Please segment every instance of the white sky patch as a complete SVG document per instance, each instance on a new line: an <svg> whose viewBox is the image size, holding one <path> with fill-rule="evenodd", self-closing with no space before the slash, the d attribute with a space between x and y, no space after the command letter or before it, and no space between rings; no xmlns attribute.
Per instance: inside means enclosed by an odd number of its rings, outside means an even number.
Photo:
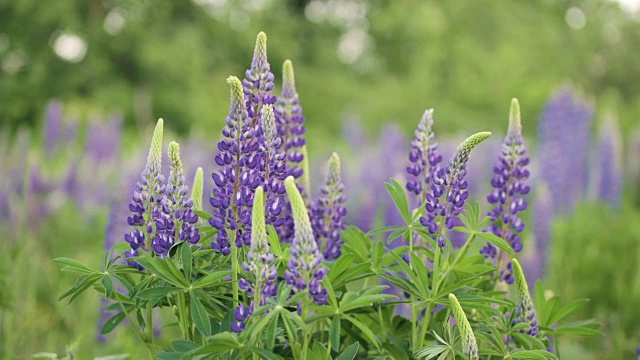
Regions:
<svg viewBox="0 0 640 360"><path fill-rule="evenodd" d="M576 7L571 7L566 11L565 18L567 25L575 30L579 30L585 27L587 21L586 16L580 8Z"/></svg>
<svg viewBox="0 0 640 360"><path fill-rule="evenodd" d="M368 33L362 29L356 28L347 31L341 38L337 51L337 55L339 60L344 63L351 64L355 63L362 55L367 46L369 39Z"/></svg>
<svg viewBox="0 0 640 360"><path fill-rule="evenodd" d="M610 0L618 3L622 9L630 13L636 13L636 14L640 12L640 0Z"/></svg>

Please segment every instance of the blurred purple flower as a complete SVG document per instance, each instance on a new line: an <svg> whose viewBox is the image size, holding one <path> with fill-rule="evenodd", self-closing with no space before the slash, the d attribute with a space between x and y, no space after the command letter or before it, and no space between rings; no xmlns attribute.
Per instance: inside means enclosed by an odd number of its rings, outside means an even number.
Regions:
<svg viewBox="0 0 640 360"><path fill-rule="evenodd" d="M622 141L617 118L613 115L609 113L604 119L600 127L596 150L594 156L592 170L591 183L593 194L595 198L604 202L617 209L621 206L622 198L623 180L622 157Z"/></svg>
<svg viewBox="0 0 640 360"><path fill-rule="evenodd" d="M47 155L53 154L57 146L60 139L60 132L62 125L62 121L63 107L61 102L57 100L50 100L46 107L44 121L44 132L43 136L44 142L44 147Z"/></svg>

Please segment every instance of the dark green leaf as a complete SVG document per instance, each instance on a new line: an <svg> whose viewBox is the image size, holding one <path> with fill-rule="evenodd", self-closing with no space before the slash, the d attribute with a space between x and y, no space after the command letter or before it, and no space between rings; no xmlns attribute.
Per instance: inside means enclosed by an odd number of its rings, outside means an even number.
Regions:
<svg viewBox="0 0 640 360"><path fill-rule="evenodd" d="M205 336L211 336L211 326L209 317L205 309L200 300L193 291L190 292L191 298L190 311L191 309L191 315L197 329Z"/></svg>
<svg viewBox="0 0 640 360"><path fill-rule="evenodd" d="M338 351L340 347L340 316L338 315L333 318L330 329L329 336L330 343L332 348L336 351Z"/></svg>
<svg viewBox="0 0 640 360"><path fill-rule="evenodd" d="M355 357L357 353L359 347L359 343L357 342L344 349L346 350L340 354L335 360L353 360Z"/></svg>
<svg viewBox="0 0 640 360"><path fill-rule="evenodd" d="M126 316L123 312L119 312L119 313L109 318L104 324L100 332L101 335L105 335L109 333L119 324L126 318Z"/></svg>
<svg viewBox="0 0 640 360"><path fill-rule="evenodd" d="M158 287L154 287L145 289L141 291L137 294L137 297L146 300L156 300L164 297L168 294L172 292L180 290L181 289L174 287L170 287L160 286Z"/></svg>

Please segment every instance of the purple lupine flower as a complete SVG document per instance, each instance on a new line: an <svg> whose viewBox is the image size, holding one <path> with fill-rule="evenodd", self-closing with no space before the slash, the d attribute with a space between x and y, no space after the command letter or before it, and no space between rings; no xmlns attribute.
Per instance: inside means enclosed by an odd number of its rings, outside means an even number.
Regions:
<svg viewBox="0 0 640 360"><path fill-rule="evenodd" d="M320 283L326 274L328 269L320 266L323 260L323 254L318 250L316 242L313 234L313 230L304 201L296 185L293 177L289 176L285 181L285 185L288 197L292 207L295 226L295 230L293 242L290 248L291 257L288 262L288 268L285 272L285 278L287 285L292 286L295 292L308 290L309 297L318 305L324 305L327 300L328 294L326 289L322 287Z"/></svg>
<svg viewBox="0 0 640 360"><path fill-rule="evenodd" d="M239 305L234 314L235 322L231 322L231 329L235 332L241 332L245 327L244 323L253 312L253 309L266 304L268 299L275 297L277 293L277 287L275 282L277 277L277 269L273 264L274 256L270 251L267 236L265 218L265 201L264 193L262 187L258 187L255 192L253 209L252 214L252 238L249 252L247 254L247 260L242 265L244 270L249 273L253 274L255 280L253 284L245 279L239 279L239 288L243 291L252 299L248 308L243 303Z"/></svg>
<svg viewBox="0 0 640 360"><path fill-rule="evenodd" d="M152 240L151 245L156 254L160 256L165 256L173 245L179 242L188 242L195 245L200 239L199 231L196 226L198 222L198 216L194 213L192 209L194 202L189 196L189 188L186 184L179 152L179 145L175 142L171 142L168 151L171 167L170 173L164 194L158 205L153 211L152 216L155 220L156 233Z"/></svg>
<svg viewBox="0 0 640 360"><path fill-rule="evenodd" d="M486 200L494 207L488 214L491 220L490 231L495 235L505 240L515 252L519 252L523 249L520 234L526 225L518 214L524 211L528 205L524 198L530 192L530 187L525 183L530 174L526 167L530 162L523 139L519 105L517 99L513 99L511 104L508 133L505 139L498 159L493 168L494 176L491 182L493 189ZM488 243L480 252L489 258L495 259L497 251L494 246ZM503 274L503 279L510 283L514 282L508 265Z"/></svg>
<svg viewBox="0 0 640 360"><path fill-rule="evenodd" d="M439 173L440 169L439 163L443 160L438 151L438 145L434 139L434 133L432 129L434 121L433 116L433 109L428 109L424 113L417 128L414 133L415 137L411 144L411 150L409 153L409 159L411 163L406 169L410 177L406 184L407 190L417 195L418 203L421 204L425 201L427 195L430 191L432 186L437 186L434 181L434 176Z"/></svg>
<svg viewBox="0 0 640 360"><path fill-rule="evenodd" d="M211 242L212 249L219 251L224 255L229 255L231 251L230 244L234 240L237 247L250 244L251 208L253 201L253 193L262 180L260 174L261 153L259 152L261 144L260 137L261 127L259 125L252 126L245 104L242 86L238 78L231 76L226 80L231 89L231 99L230 112L226 119L226 125L222 131L224 138L218 142L219 153L215 158L215 162L220 168L219 172L211 174L215 184L210 203L214 207L213 218L209 219L210 224L218 230L215 241Z"/></svg>
<svg viewBox="0 0 640 360"><path fill-rule="evenodd" d="M335 260L340 256L342 246L344 243L341 238L341 232L345 228L343 217L348 213L345 207L346 197L344 194L344 185L342 182L340 172L340 160L337 154L333 153L329 161L328 170L325 183L321 188L321 194L310 206L309 212L315 240L319 245L325 259L331 261Z"/></svg>
<svg viewBox="0 0 640 360"><path fill-rule="evenodd" d="M93 161L99 163L111 161L116 158L122 131L122 118L119 116L113 116L106 122L94 120L90 123L87 134L86 147L85 153L91 157Z"/></svg>
<svg viewBox="0 0 640 360"><path fill-rule="evenodd" d="M277 123L278 135L284 140L287 159L290 170L290 175L297 179L303 175L303 170L300 164L304 160L304 156L301 151L306 142L303 136L306 130L304 126L305 118L302 114L302 109L296 89L293 66L291 60L286 60L283 65L283 84L281 96L277 100L277 105L275 109ZM310 189L302 189L306 192L310 192Z"/></svg>
<svg viewBox="0 0 640 360"><path fill-rule="evenodd" d="M264 142L261 151L264 152L264 162L262 165L264 173L264 179L266 196L267 216L267 223L275 227L278 231L279 235L283 238L290 232L284 225L287 217L292 222L290 211L285 213L285 199L284 195L286 191L283 182L289 174L288 168L286 164L286 155L282 148L283 142L277 131L274 111L271 105L265 105L262 112L262 124L264 132Z"/></svg>
<svg viewBox="0 0 640 360"><path fill-rule="evenodd" d="M604 202L615 208L619 208L622 201L623 178L622 159L622 141L617 119L614 115L608 114L604 119L599 131L596 152L594 155L594 163L591 182L593 194L595 198Z"/></svg>
<svg viewBox="0 0 640 360"><path fill-rule="evenodd" d="M270 70L270 65L267 59L267 38L265 32L260 32L257 37L253 56L251 66L245 73L245 78L242 82L243 91L245 96L248 118L251 119L251 127L259 126L260 118L261 107L268 104L273 105L276 101L276 97L272 93L274 86L274 76Z"/></svg>
<svg viewBox="0 0 640 360"><path fill-rule="evenodd" d="M587 103L575 96L571 90L564 88L547 103L539 123L539 148L540 177L548 183L554 204L557 213L565 214L573 210L574 205L583 198L586 185L587 171L587 159L593 113L593 108Z"/></svg>
<svg viewBox="0 0 640 360"><path fill-rule="evenodd" d="M52 154L56 149L60 134L62 123L63 107L61 102L57 100L50 100L46 106L44 124L44 146L47 154Z"/></svg>
<svg viewBox="0 0 640 360"><path fill-rule="evenodd" d="M451 230L455 224L455 220L462 211L466 200L468 196L468 183L465 177L467 172L466 167L472 150L480 143L491 136L491 132L480 132L469 137L460 144L449 165L446 170L439 168L437 172L432 175L432 182L430 191L426 196L426 217L421 217L420 221L427 229L440 248L444 247L446 243L443 233L444 227Z"/></svg>
<svg viewBox="0 0 640 360"><path fill-rule="evenodd" d="M163 120L159 119L154 131L148 156L146 165L141 175L141 179L136 184L136 189L133 194L132 201L129 206L131 213L127 220L131 227L131 231L125 235L125 239L131 246L131 251L125 252L125 257L133 257L138 256L139 250L148 251L151 249L151 240L153 236L155 220L152 216L157 209L166 189L165 180L161 172ZM136 262L129 262L129 265L140 267Z"/></svg>

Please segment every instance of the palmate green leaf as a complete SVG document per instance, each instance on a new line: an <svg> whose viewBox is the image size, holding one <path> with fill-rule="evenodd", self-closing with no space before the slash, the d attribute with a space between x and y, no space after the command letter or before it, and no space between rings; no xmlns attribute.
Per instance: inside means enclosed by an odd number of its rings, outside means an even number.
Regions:
<svg viewBox="0 0 640 360"><path fill-rule="evenodd" d="M413 358L427 360L431 359L435 359L442 356L448 357L450 353L450 347L447 345L438 344L434 345L430 345L417 350Z"/></svg>
<svg viewBox="0 0 640 360"><path fill-rule="evenodd" d="M550 359L557 360L558 358L557 356L545 350L516 350L508 355L505 359L521 359L526 360L524 359L539 360L546 360Z"/></svg>
<svg viewBox="0 0 640 360"><path fill-rule="evenodd" d="M106 335L108 334L123 321L126 317L125 313L121 312L119 312L119 313L109 318L104 324L100 331L101 336L102 335Z"/></svg>
<svg viewBox="0 0 640 360"><path fill-rule="evenodd" d="M77 261L69 258L59 257L61 258L56 258L50 261L54 263L64 265L60 270L70 272L76 272L88 274L101 274L103 273L92 269Z"/></svg>
<svg viewBox="0 0 640 360"><path fill-rule="evenodd" d="M62 300L68 297L70 297L68 304L69 304L90 287L104 276L101 272L96 274L81 276L81 280L77 281L75 286L68 290L59 297L58 301Z"/></svg>
<svg viewBox="0 0 640 360"><path fill-rule="evenodd" d="M182 359L184 354L180 352L164 352L156 354L155 353L155 357L160 360L180 360Z"/></svg>
<svg viewBox="0 0 640 360"><path fill-rule="evenodd" d="M283 360L284 358L267 350L252 346L248 346L247 349L251 352L259 356L260 359L271 360Z"/></svg>
<svg viewBox="0 0 640 360"><path fill-rule="evenodd" d="M212 331L211 326L210 320L205 308L198 297L194 291L190 291L190 310L192 319L198 330L205 336L210 336Z"/></svg>
<svg viewBox="0 0 640 360"><path fill-rule="evenodd" d="M342 239L344 242L343 253L352 253L355 257L354 259L358 262L368 262L369 260L372 242L368 235L363 232L358 228L354 226L348 226L342 233Z"/></svg>
<svg viewBox="0 0 640 360"><path fill-rule="evenodd" d="M196 350L186 353L190 356L200 355L204 355L219 356L225 353L233 350L242 348L243 344L239 341L237 335L233 333L229 332L222 332L209 337L208 338L209 344L206 345Z"/></svg>
<svg viewBox="0 0 640 360"><path fill-rule="evenodd" d="M411 212L409 208L409 204L406 193L403 186L396 181L397 180L392 180L391 183L385 183L385 186L388 192L401 215L405 221L406 224L411 224Z"/></svg>
<svg viewBox="0 0 640 360"><path fill-rule="evenodd" d="M199 346L198 344L188 341L184 340L179 340L171 342L171 346L174 351L182 353L186 353L193 350L197 349Z"/></svg>
<svg viewBox="0 0 640 360"><path fill-rule="evenodd" d="M180 290L179 288L173 287L162 286L154 287L144 289L135 295L137 297L144 300L149 300L151 301L160 299L164 297L173 292Z"/></svg>
<svg viewBox="0 0 640 360"><path fill-rule="evenodd" d="M199 218L204 219L214 218L214 216L205 211L199 210L193 210L193 211Z"/></svg>
<svg viewBox="0 0 640 360"><path fill-rule="evenodd" d="M104 288L105 292L105 296L106 298L110 298L114 290L114 286L113 282L109 276L104 276L102 279L102 285Z"/></svg>
<svg viewBox="0 0 640 360"><path fill-rule="evenodd" d="M332 348L336 350L340 349L340 333L341 327L340 329L341 323L340 316L338 315L333 317L330 328L329 335L329 344L330 342Z"/></svg>
<svg viewBox="0 0 640 360"><path fill-rule="evenodd" d="M216 271L209 274L199 279L193 283L192 288L197 289L208 287L217 286L223 283L223 279L226 277L231 276L232 270L219 270L221 271Z"/></svg>
<svg viewBox="0 0 640 360"><path fill-rule="evenodd" d="M337 289L351 282L375 275L371 270L371 263L364 263L362 264L357 264L352 266L338 275L335 279L332 279L333 284Z"/></svg>
<svg viewBox="0 0 640 360"><path fill-rule="evenodd" d="M477 236L485 240L511 256L515 256L514 252L510 245L503 239L491 233L485 232L476 232L476 236Z"/></svg>
<svg viewBox="0 0 640 360"><path fill-rule="evenodd" d="M362 335L370 341L379 350L381 349L381 345L380 341L370 328L355 318L349 315L343 315L343 318L348 321L354 325L360 330Z"/></svg>
<svg viewBox="0 0 640 360"><path fill-rule="evenodd" d="M572 313L578 310L584 306L589 300L587 299L577 299L551 313L549 317L548 324L551 325L558 323L564 319Z"/></svg>
<svg viewBox="0 0 640 360"><path fill-rule="evenodd" d="M266 349L270 351L272 351L275 345L276 336L278 331L278 328L277 328L279 316L273 315L275 316L272 316L267 327L267 330L265 336Z"/></svg>
<svg viewBox="0 0 640 360"><path fill-rule="evenodd" d="M180 257L182 261L183 270L187 279L191 279L192 268L193 260L192 255L192 251L189 243L184 241L181 245L180 253Z"/></svg>
<svg viewBox="0 0 640 360"><path fill-rule="evenodd" d="M335 360L353 360L357 354L359 346L359 342L355 342L355 343L346 348Z"/></svg>
<svg viewBox="0 0 640 360"><path fill-rule="evenodd" d="M270 250L274 255L276 257L281 257L283 253L279 238L278 237L277 233L274 227L270 225L266 225L267 231L268 241L270 246Z"/></svg>

